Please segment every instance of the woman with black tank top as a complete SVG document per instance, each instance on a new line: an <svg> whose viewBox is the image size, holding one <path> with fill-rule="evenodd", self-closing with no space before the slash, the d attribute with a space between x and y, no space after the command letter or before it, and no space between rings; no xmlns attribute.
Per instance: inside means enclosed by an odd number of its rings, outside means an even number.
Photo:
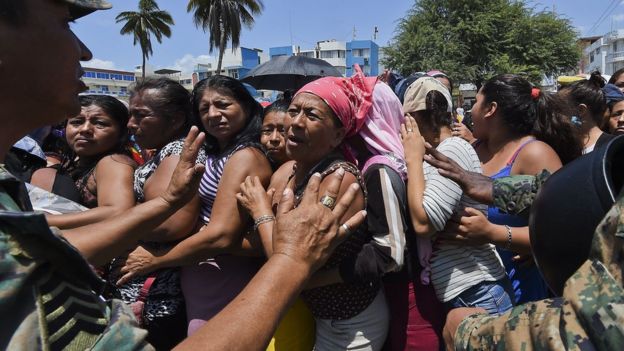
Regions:
<svg viewBox="0 0 624 351"><path fill-rule="evenodd" d="M33 173L32 184L52 192L55 184L61 184L56 179L68 174L73 181L78 194L78 202L90 210L77 213L47 216L48 224L63 229L73 228L101 221L121 213L135 204L132 188L132 176L136 164L131 158L127 148L128 138L127 124L128 118L128 111L124 104L114 97L99 95L84 95L79 97L81 108L80 114L67 120L65 128L65 138L67 150L62 157L62 163L56 168L46 168Z"/></svg>

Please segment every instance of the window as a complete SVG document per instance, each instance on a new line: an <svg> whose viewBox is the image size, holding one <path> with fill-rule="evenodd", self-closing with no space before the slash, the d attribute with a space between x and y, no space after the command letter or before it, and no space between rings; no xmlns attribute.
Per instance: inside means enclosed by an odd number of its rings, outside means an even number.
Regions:
<svg viewBox="0 0 624 351"><path fill-rule="evenodd" d="M84 75L83 76L83 77L88 78L96 78L96 73L91 71L86 71Z"/></svg>
<svg viewBox="0 0 624 351"><path fill-rule="evenodd" d="M101 85L98 87L100 91L104 92L108 92L109 91L109 87L106 85Z"/></svg>
<svg viewBox="0 0 624 351"><path fill-rule="evenodd" d="M613 46L613 51L614 53L618 51L618 48L617 41L614 41Z"/></svg>
<svg viewBox="0 0 624 351"><path fill-rule="evenodd" d="M597 55L600 54L600 48L599 46L596 50L596 53Z"/></svg>
<svg viewBox="0 0 624 351"><path fill-rule="evenodd" d="M101 79L110 79L110 75L107 73L102 73L98 72L97 74L96 72L96 78Z"/></svg>
<svg viewBox="0 0 624 351"><path fill-rule="evenodd" d="M590 63L594 62L594 55L592 52L590 55Z"/></svg>
<svg viewBox="0 0 624 351"><path fill-rule="evenodd" d="M135 79L136 78L132 75L123 75L123 80L126 81L134 81Z"/></svg>
<svg viewBox="0 0 624 351"><path fill-rule="evenodd" d="M123 78L124 77L120 74L110 74L111 79L116 80L122 80Z"/></svg>

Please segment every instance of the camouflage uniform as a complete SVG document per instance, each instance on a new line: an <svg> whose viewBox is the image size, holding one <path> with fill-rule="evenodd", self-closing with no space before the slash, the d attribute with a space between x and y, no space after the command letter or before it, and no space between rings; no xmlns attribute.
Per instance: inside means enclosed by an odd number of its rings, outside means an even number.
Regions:
<svg viewBox="0 0 624 351"><path fill-rule="evenodd" d="M17 350L89 350L126 350L153 349L145 341L146 331L139 329L132 313L123 303L117 300L105 301L99 294L104 285L77 250L59 236L54 229L48 227L44 215L33 212L23 184L7 172L4 166L0 166L0 349Z"/></svg>
<svg viewBox="0 0 624 351"><path fill-rule="evenodd" d="M472 315L462 321L455 335L455 349L462 350L620 350L624 348L624 296L622 274L624 266L624 192L600 223L595 232L588 260L567 280L562 297L529 303L518 306L500 317L492 317L481 314ZM494 189L495 203L502 208L515 212L526 212L547 174L542 174L538 177L518 176L503 178L495 181Z"/></svg>

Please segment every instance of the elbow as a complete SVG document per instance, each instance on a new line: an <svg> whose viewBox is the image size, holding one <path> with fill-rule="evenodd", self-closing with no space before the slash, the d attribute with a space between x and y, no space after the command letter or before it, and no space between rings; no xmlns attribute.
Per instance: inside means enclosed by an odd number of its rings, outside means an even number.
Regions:
<svg viewBox="0 0 624 351"><path fill-rule="evenodd" d="M420 221L416 219L412 219L412 225L414 230L417 235L417 236L424 237L430 237L435 231L435 230L431 224L427 221Z"/></svg>
<svg viewBox="0 0 624 351"><path fill-rule="evenodd" d="M227 251L235 248L238 243L240 246L240 240L236 240L230 235L221 234L216 236L209 238L203 242L204 249L210 250L223 251Z"/></svg>

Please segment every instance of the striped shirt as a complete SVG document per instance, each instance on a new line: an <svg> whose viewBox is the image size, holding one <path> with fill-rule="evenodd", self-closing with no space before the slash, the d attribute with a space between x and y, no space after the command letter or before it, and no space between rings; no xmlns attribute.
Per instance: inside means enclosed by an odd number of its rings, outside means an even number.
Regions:
<svg viewBox="0 0 624 351"><path fill-rule="evenodd" d="M505 277L505 271L501 260L497 253L494 244L485 244L476 246L457 244L438 244L434 246L431 262L432 282L438 299L443 302L448 302L469 288L484 281L496 281ZM423 167L426 184L424 195L424 208L431 223L436 231L442 231L449 220L460 221L462 211L467 207L472 207L487 215L487 206L479 203L464 195L460 186L456 183L440 175L436 168L425 162ZM482 173L479 159L473 147L463 139L456 137L444 139L436 149L443 154L456 162L463 168L469 171Z"/></svg>

